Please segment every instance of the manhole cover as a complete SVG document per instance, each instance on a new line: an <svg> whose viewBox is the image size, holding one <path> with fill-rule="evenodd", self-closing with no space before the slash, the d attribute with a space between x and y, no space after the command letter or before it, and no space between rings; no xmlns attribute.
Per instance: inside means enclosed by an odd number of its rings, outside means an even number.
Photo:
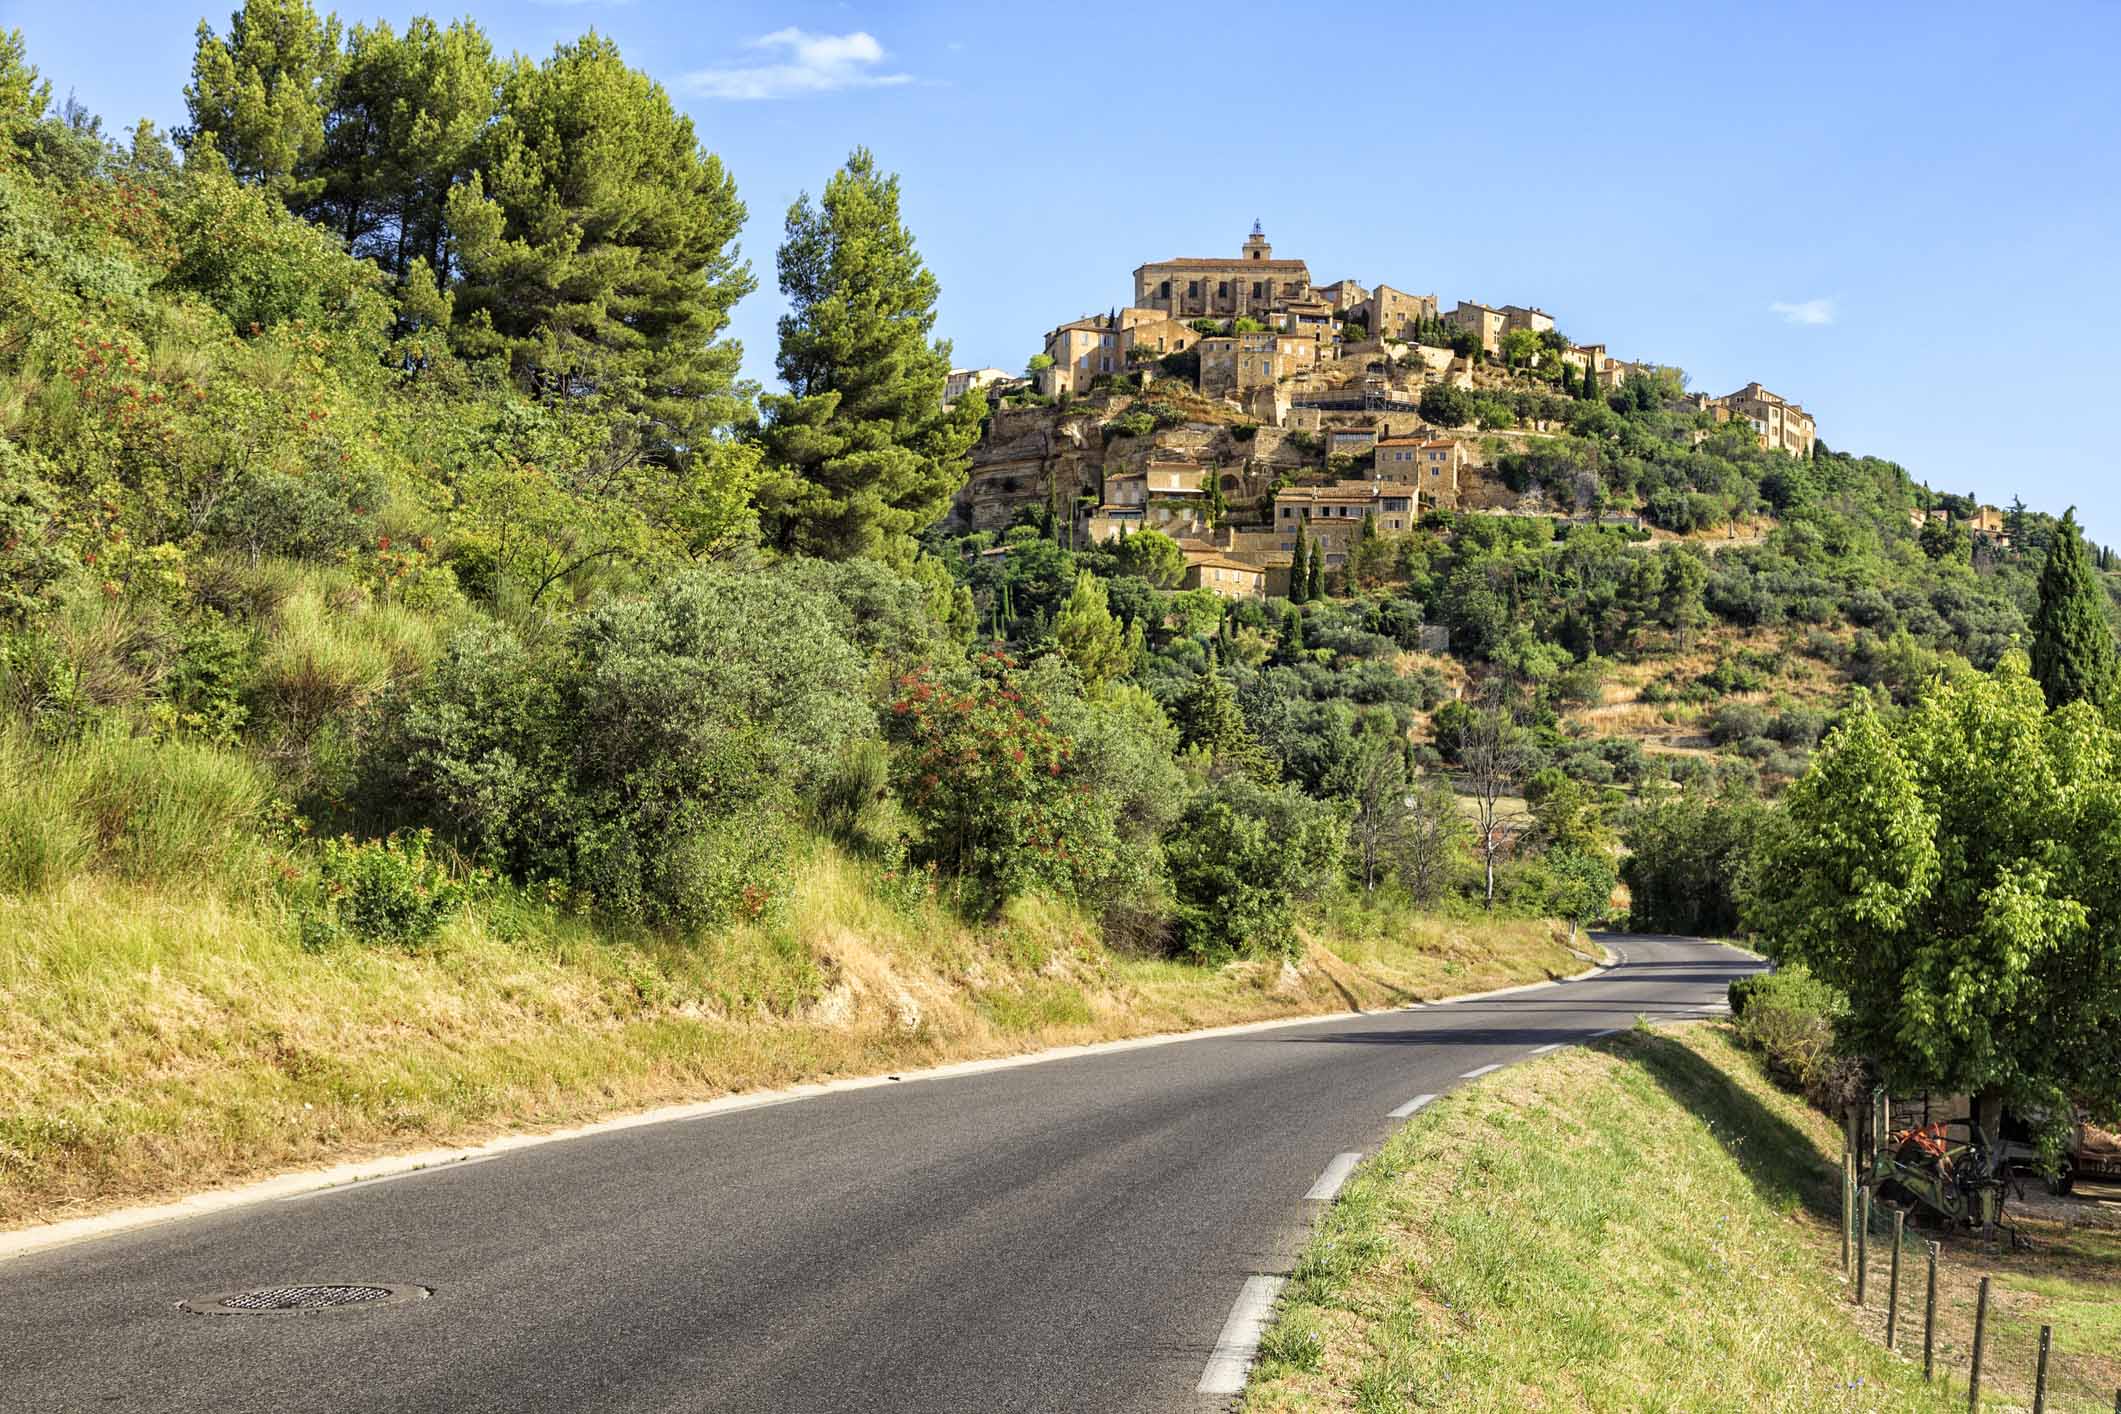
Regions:
<svg viewBox="0 0 2121 1414"><path fill-rule="evenodd" d="M300 1314L349 1309L361 1309L420 1300L432 1293L425 1286L369 1283L338 1283L334 1284L288 1284L234 1292L183 1302L182 1309L198 1314Z"/></svg>

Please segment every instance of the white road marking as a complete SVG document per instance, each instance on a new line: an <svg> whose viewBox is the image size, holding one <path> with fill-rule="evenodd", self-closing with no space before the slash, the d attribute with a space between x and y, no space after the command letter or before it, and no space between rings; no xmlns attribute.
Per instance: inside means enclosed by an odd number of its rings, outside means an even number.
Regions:
<svg viewBox="0 0 2121 1414"><path fill-rule="evenodd" d="M1437 1095L1430 1093L1418 1095L1388 1112L1388 1117L1398 1119L1406 1118L1418 1112L1436 1099Z"/></svg>
<svg viewBox="0 0 2121 1414"><path fill-rule="evenodd" d="M0 1233L0 1262L80 1242L242 1207L423 1170L442 1164L638 1128L728 1115L779 1104L883 1086L893 1082L882 1075L795 1084L776 1091L750 1092L626 1113L562 1130L506 1135L477 1146L435 1148L390 1156L345 1161L323 1169L300 1170L232 1188L212 1190L165 1202ZM1378 1017L1383 1013L1351 1011L1301 1016L1055 1048L1025 1054L943 1064L925 1071L900 1073L901 1081L945 1079L1166 1045ZM1598 965L1567 979L1421 1003L1426 1007L1583 980L1609 970Z"/></svg>
<svg viewBox="0 0 2121 1414"><path fill-rule="evenodd" d="M1500 1062L1479 1067L1463 1074L1462 1078L1470 1079L1480 1077L1503 1068Z"/></svg>
<svg viewBox="0 0 2121 1414"><path fill-rule="evenodd" d="M373 1177L357 1179L277 1199L283 1203L305 1201L319 1197L343 1193L416 1177L478 1165L505 1156L496 1153L467 1158L446 1160L401 1173L388 1173Z"/></svg>
<svg viewBox="0 0 2121 1414"><path fill-rule="evenodd" d="M1623 1028L1610 1028L1593 1033L1590 1039L1596 1039L1612 1035L1617 1033Z"/></svg>
<svg viewBox="0 0 2121 1414"><path fill-rule="evenodd" d="M1276 1276L1255 1276L1248 1278L1223 1327L1196 1390L1204 1394L1232 1395L1242 1393L1249 1365L1256 1353L1265 1324L1285 1280Z"/></svg>
<svg viewBox="0 0 2121 1414"><path fill-rule="evenodd" d="M1534 1055L1544 1054L1560 1048L1561 1043L1552 1043L1532 1050L1529 1054Z"/></svg>
<svg viewBox="0 0 2121 1414"><path fill-rule="evenodd" d="M1362 1158L1361 1152L1346 1152L1335 1156L1318 1179L1305 1194L1304 1199L1312 1201L1329 1201L1333 1199Z"/></svg>

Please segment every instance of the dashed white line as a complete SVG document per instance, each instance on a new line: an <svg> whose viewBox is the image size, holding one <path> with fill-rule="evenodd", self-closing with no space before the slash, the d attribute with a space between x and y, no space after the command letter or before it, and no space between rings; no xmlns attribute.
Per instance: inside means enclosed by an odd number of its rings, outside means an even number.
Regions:
<svg viewBox="0 0 2121 1414"><path fill-rule="evenodd" d="M1311 1201L1329 1201L1335 1197L1341 1187L1363 1157L1359 1152L1346 1152L1335 1156L1318 1179L1304 1195L1305 1199Z"/></svg>
<svg viewBox="0 0 2121 1414"><path fill-rule="evenodd" d="M1267 1318L1286 1279L1275 1276L1254 1276L1247 1279L1223 1327L1197 1388L1201 1394L1235 1395L1242 1392L1250 1363L1256 1353Z"/></svg>
<svg viewBox="0 0 2121 1414"><path fill-rule="evenodd" d="M1388 1118L1404 1119L1418 1112L1436 1099L1437 1095L1430 1093L1424 1093L1416 1096L1388 1112Z"/></svg>
<svg viewBox="0 0 2121 1414"><path fill-rule="evenodd" d="M1596 1039L1616 1034L1623 1028L1609 1028L1592 1033L1590 1039Z"/></svg>
<svg viewBox="0 0 2121 1414"><path fill-rule="evenodd" d="M1480 1077L1503 1068L1500 1063L1495 1063L1476 1068L1463 1074L1461 1078L1471 1079Z"/></svg>
<svg viewBox="0 0 2121 1414"><path fill-rule="evenodd" d="M1537 1048L1530 1052L1531 1055L1538 1055L1548 1053L1560 1048L1562 1043L1552 1043Z"/></svg>

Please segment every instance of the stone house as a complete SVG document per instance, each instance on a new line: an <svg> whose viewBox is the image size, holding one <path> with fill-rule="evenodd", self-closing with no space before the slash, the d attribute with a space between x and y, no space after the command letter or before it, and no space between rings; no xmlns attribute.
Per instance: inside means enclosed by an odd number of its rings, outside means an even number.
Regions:
<svg viewBox="0 0 2121 1414"><path fill-rule="evenodd" d="M1363 322L1373 336L1411 341L1419 321L1438 318L1439 302L1437 295L1412 295L1381 283L1349 316Z"/></svg>
<svg viewBox="0 0 2121 1414"><path fill-rule="evenodd" d="M1272 332L1206 336L1197 343L1200 360L1199 390L1206 395L1235 395L1241 399L1254 388L1273 385L1282 378L1312 371L1319 361L1319 340L1311 335Z"/></svg>
<svg viewBox="0 0 2121 1414"><path fill-rule="evenodd" d="M1506 317L1503 311L1475 303L1461 300L1445 318L1453 325L1471 331L1480 339L1482 351L1489 354L1499 353L1501 337L1506 328Z"/></svg>
<svg viewBox="0 0 2121 1414"><path fill-rule="evenodd" d="M1968 520L1969 527L1975 535L1987 537L2001 536L2004 532L2003 514L1998 507L1984 505L1977 508Z"/></svg>
<svg viewBox="0 0 2121 1414"><path fill-rule="evenodd" d="M1178 319L1207 318L1263 317L1290 300L1311 300L1313 293L1307 264L1300 260L1277 260L1257 223L1236 258L1182 258L1145 264L1134 270L1134 306L1157 310Z"/></svg>
<svg viewBox="0 0 2121 1414"><path fill-rule="evenodd" d="M1203 336L1186 321L1156 314L1152 316L1129 323L1120 332L1119 345L1124 369L1136 350L1140 350L1143 356L1152 359L1183 351L1196 345Z"/></svg>
<svg viewBox="0 0 2121 1414"><path fill-rule="evenodd" d="M946 377L943 400L946 407L968 392L974 388L982 389L1011 379L1012 375L1001 369L989 367L977 369L952 369Z"/></svg>
<svg viewBox="0 0 2121 1414"><path fill-rule="evenodd" d="M1370 292L1358 283L1349 279L1342 279L1315 290L1316 298L1326 303L1333 313L1347 315L1369 298Z"/></svg>
<svg viewBox="0 0 2121 1414"><path fill-rule="evenodd" d="M1444 507L1455 506L1458 498L1460 474L1468 464L1469 459L1463 443L1451 440L1409 436L1381 439L1377 448L1377 473L1381 479L1409 482L1419 487L1421 496L1433 505Z"/></svg>
<svg viewBox="0 0 2121 1414"><path fill-rule="evenodd" d="M1052 364L1038 374L1039 392L1048 397L1086 392L1097 375L1125 373L1125 355L1121 344L1122 330L1115 317L1095 316L1064 323L1047 335L1043 351Z"/></svg>
<svg viewBox="0 0 2121 1414"><path fill-rule="evenodd" d="M1229 598L1261 598L1266 596L1268 573L1264 567L1233 558L1213 550L1189 550L1185 553L1186 566L1182 583L1185 589L1206 589Z"/></svg>
<svg viewBox="0 0 2121 1414"><path fill-rule="evenodd" d="M1555 329L1555 322L1551 316L1536 307L1525 307L1507 305L1502 308L1505 333L1524 330L1537 334L1543 334Z"/></svg>
<svg viewBox="0 0 2121 1414"><path fill-rule="evenodd" d="M1716 401L1737 417L1743 417L1753 423L1763 448L1783 451L1803 457L1811 457L1816 441L1816 426L1813 418L1799 406L1771 392L1756 381Z"/></svg>
<svg viewBox="0 0 2121 1414"><path fill-rule="evenodd" d="M1288 487L1275 496L1273 525L1277 549L1293 551L1298 524L1322 547L1328 568L1343 566L1367 512L1380 532L1411 529L1417 519L1420 494L1413 484L1344 479L1328 486Z"/></svg>

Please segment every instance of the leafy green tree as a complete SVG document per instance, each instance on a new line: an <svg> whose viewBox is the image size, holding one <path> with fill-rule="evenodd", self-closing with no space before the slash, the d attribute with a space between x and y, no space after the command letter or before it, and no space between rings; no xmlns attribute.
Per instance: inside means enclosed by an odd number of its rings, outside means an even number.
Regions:
<svg viewBox="0 0 2121 1414"><path fill-rule="evenodd" d="M1400 740L1372 734L1359 739L1354 755L1337 763L1327 782L1327 793L1348 803L1348 840L1352 855L1352 867L1358 872L1365 892L1373 892L1381 874L1387 868L1406 810L1407 783L1404 752Z"/></svg>
<svg viewBox="0 0 2121 1414"><path fill-rule="evenodd" d="M1919 535L1919 542L1924 553L1934 561L1966 562L1972 553L1971 535L1963 524L1949 519L1941 520L1926 519Z"/></svg>
<svg viewBox="0 0 2121 1414"><path fill-rule="evenodd" d="M2113 633L2105 611L2106 596L2090 564L2072 509L2066 512L2056 532L2038 583L2038 605L2032 620L2031 665L2050 707L2086 700L2103 707L2115 696L2116 666Z"/></svg>
<svg viewBox="0 0 2121 1414"><path fill-rule="evenodd" d="M1934 687L1891 724L1860 697L1787 797L1786 810L1763 841L1746 884L1746 916L1777 956L1801 963L1849 996L1848 1040L1896 1094L1930 1090L1973 1094L1990 1124L2000 1103L2065 1121L2073 1104L2121 1117L2121 776L2115 730L2090 706L2074 701L2049 713L2020 656L2012 653L1992 673Z"/></svg>
<svg viewBox="0 0 2121 1414"><path fill-rule="evenodd" d="M1728 936L1739 927L1738 880L1749 850L1761 829L1762 811L1757 801L1741 795L1690 791L1639 806L1623 823L1622 838L1629 851L1620 871L1631 892L1629 926L1636 931L1665 932L1694 936Z"/></svg>
<svg viewBox="0 0 2121 1414"><path fill-rule="evenodd" d="M1506 333L1501 342L1501 349L1506 364L1512 368L1529 366L1541 351L1540 335L1528 329L1519 329Z"/></svg>
<svg viewBox="0 0 2121 1414"><path fill-rule="evenodd" d="M764 399L770 420L762 433L772 475L761 502L767 534L782 549L837 558L867 554L895 560L909 554L913 535L940 517L963 481L985 408L984 397L965 396L945 411L939 403L949 367L949 344L931 340L938 289L900 218L898 178L880 173L869 151L857 148L814 206L806 194L791 207L779 257L780 285L793 307L780 321L779 370L790 392Z"/></svg>
<svg viewBox="0 0 2121 1414"><path fill-rule="evenodd" d="M177 136L187 155L201 140L209 140L239 181L260 186L296 206L315 197L325 184L308 169L324 148L326 119L341 66L341 28L335 16L320 18L308 0L246 0L230 19L226 37L217 36L204 21L199 25L191 81L184 91L190 122Z"/></svg>
<svg viewBox="0 0 2121 1414"><path fill-rule="evenodd" d="M1475 414L1474 399L1463 389L1451 383L1432 383L1424 386L1419 403L1420 414L1425 421L1442 427L1458 427L1472 421Z"/></svg>
<svg viewBox="0 0 2121 1414"><path fill-rule="evenodd" d="M1122 538L1114 545L1114 556L1122 573L1142 579L1154 588L1169 589L1178 585L1184 576L1186 566L1183 550L1172 537L1154 529L1143 529Z"/></svg>
<svg viewBox="0 0 2121 1414"><path fill-rule="evenodd" d="M1105 585L1087 570L1078 574L1072 592L1054 622L1053 631L1057 652L1075 667L1093 693L1109 681L1129 672L1143 649L1140 626L1124 627L1110 612Z"/></svg>
<svg viewBox="0 0 2121 1414"><path fill-rule="evenodd" d="M1444 776L1426 773L1417 780L1407 800L1406 809L1387 845L1391 867L1412 901L1427 906L1441 899L1451 885L1462 859L1470 824L1456 794Z"/></svg>
<svg viewBox="0 0 2121 1414"><path fill-rule="evenodd" d="M1266 785L1234 773L1219 780L1190 804L1166 846L1174 891L1179 899L1178 932L1184 950L1197 960L1211 960L1235 954L1296 957L1301 943L1295 931L1294 903L1317 896L1333 884L1340 870L1342 823L1335 808L1307 797L1295 786Z"/></svg>
<svg viewBox="0 0 2121 1414"><path fill-rule="evenodd" d="M626 66L613 42L593 34L557 48L542 64L514 59L500 83L500 116L485 136L480 171L445 197L445 217L461 273L454 286L456 346L467 356L504 355L518 387L551 404L603 406L626 419L644 454L656 462L714 453L713 441L749 409L748 391L736 384L742 350L724 337L731 309L755 284L735 245L746 212L718 158L700 148L692 125L654 80Z"/></svg>
<svg viewBox="0 0 2121 1414"><path fill-rule="evenodd" d="M1573 947L1580 926L1604 914L1609 907L1618 879L1609 855L1600 850L1571 847L1548 851L1543 861L1552 883L1550 906L1569 923L1569 942Z"/></svg>

